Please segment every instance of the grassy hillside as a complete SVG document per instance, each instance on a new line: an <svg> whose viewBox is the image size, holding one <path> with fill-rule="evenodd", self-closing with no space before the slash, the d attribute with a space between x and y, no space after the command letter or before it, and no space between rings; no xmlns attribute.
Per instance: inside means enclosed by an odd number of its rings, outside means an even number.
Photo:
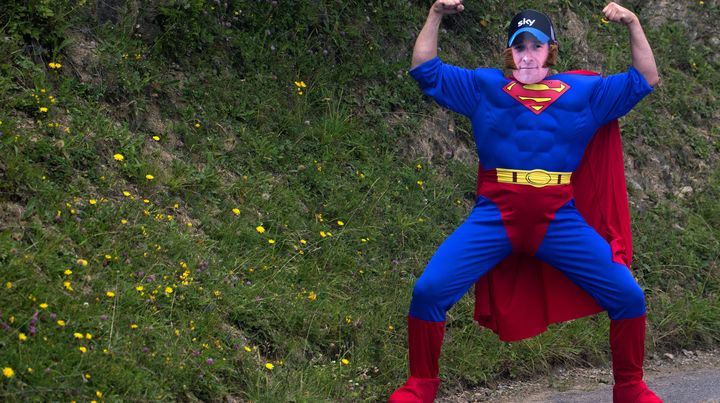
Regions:
<svg viewBox="0 0 720 403"><path fill-rule="evenodd" d="M466 217L473 200L475 165L469 123L444 111L423 96L407 73L414 38L424 21L430 3L398 1L206 1L32 0L7 2L0 14L0 333L0 395L5 401L46 400L373 401L383 400L406 376L405 320L413 284L437 246ZM640 16L656 52L663 83L622 122L635 238L635 274L646 291L650 319L648 353L717 347L720 342L720 206L720 114L716 105L720 79L720 40L712 22L720 13L716 0L643 6L644 2L627 2ZM561 43L559 70L583 68L609 73L624 70L630 62L625 29L600 21L601 1L467 1L465 13L445 21L440 41L442 59L462 66L499 66L505 25L515 10L531 6L548 12L556 22ZM537 338L506 345L472 322L472 299L466 297L450 313L441 371L447 386L464 387L544 373L557 365L602 365L608 362L607 321L604 314L557 326Z"/></svg>

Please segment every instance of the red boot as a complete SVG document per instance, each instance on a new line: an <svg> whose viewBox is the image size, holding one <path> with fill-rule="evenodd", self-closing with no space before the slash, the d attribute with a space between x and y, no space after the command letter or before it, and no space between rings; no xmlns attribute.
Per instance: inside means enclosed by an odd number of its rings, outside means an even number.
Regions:
<svg viewBox="0 0 720 403"><path fill-rule="evenodd" d="M662 403L661 399L647 387L643 380L643 363L646 315L640 317L617 320L611 320L610 331L610 344L611 348L613 372L615 383L613 390L613 403Z"/></svg>
<svg viewBox="0 0 720 403"><path fill-rule="evenodd" d="M432 322L408 317L408 341L410 372L410 376L404 386L396 390L389 398L389 403L433 403L440 383L439 375L439 357L444 334L444 322Z"/></svg>

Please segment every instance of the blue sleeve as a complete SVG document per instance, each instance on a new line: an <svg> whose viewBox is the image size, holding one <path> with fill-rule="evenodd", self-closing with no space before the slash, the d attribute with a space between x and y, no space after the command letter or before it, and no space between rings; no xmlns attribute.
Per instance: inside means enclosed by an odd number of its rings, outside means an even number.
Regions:
<svg viewBox="0 0 720 403"><path fill-rule="evenodd" d="M469 117L475 112L480 100L480 85L475 71L461 68L443 63L439 58L435 57L413 68L409 73L419 84L423 92L434 99L438 104Z"/></svg>
<svg viewBox="0 0 720 403"><path fill-rule="evenodd" d="M630 67L628 71L624 73L612 75L602 79L598 83L591 98L591 105L594 116L598 123L602 125L625 115L641 100L647 95L653 91L653 89L641 74L634 67Z"/></svg>

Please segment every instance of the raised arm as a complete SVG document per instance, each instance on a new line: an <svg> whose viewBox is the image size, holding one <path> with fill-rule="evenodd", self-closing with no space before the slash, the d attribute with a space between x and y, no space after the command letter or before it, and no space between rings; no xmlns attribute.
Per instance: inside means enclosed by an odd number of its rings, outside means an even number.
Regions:
<svg viewBox="0 0 720 403"><path fill-rule="evenodd" d="M416 40L412 57L411 69L437 56L438 31L444 14L455 14L465 10L461 0L437 0L432 6L426 21Z"/></svg>
<svg viewBox="0 0 720 403"><path fill-rule="evenodd" d="M655 86L659 81L659 77L655 61L652 50L637 16L632 12L614 2L610 2L602 11L607 20L625 25L628 29L630 37L632 60L632 65L637 71L641 73L646 80L651 86Z"/></svg>

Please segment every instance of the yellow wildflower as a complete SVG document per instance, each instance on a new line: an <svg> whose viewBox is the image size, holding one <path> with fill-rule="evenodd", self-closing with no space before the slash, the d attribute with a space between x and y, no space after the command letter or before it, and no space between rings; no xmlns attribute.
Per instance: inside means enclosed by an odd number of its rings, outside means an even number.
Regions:
<svg viewBox="0 0 720 403"><path fill-rule="evenodd" d="M148 180L153 180L154 178L154 176L150 174L146 174L145 178Z"/></svg>
<svg viewBox="0 0 720 403"><path fill-rule="evenodd" d="M311 301L315 301L317 299L317 295L314 291L310 291L307 298Z"/></svg>
<svg viewBox="0 0 720 403"><path fill-rule="evenodd" d="M95 199L89 199L89 204L91 205L95 205L97 204L97 200Z"/></svg>
<svg viewBox="0 0 720 403"><path fill-rule="evenodd" d="M234 215L239 215L241 211L239 211L241 210L237 208L233 208L232 211Z"/></svg>
<svg viewBox="0 0 720 403"><path fill-rule="evenodd" d="M40 107L39 110L39 112L43 113L47 113L48 112L48 108L46 107Z"/></svg>
<svg viewBox="0 0 720 403"><path fill-rule="evenodd" d="M343 221L339 220L337 220L337 225L339 226L343 226L345 225Z"/></svg>
<svg viewBox="0 0 720 403"><path fill-rule="evenodd" d="M15 374L14 370L12 368L8 367L4 367L3 370L3 374L6 378L10 378L14 376Z"/></svg>
<svg viewBox="0 0 720 403"><path fill-rule="evenodd" d="M115 293L112 291L107 291L106 294L106 296L111 298L115 296Z"/></svg>
<svg viewBox="0 0 720 403"><path fill-rule="evenodd" d="M22 332L21 331L18 335L18 340L22 342L27 340L27 336Z"/></svg>
<svg viewBox="0 0 720 403"><path fill-rule="evenodd" d="M87 352L87 348L84 346L80 346L78 349L83 353L86 353Z"/></svg>
<svg viewBox="0 0 720 403"><path fill-rule="evenodd" d="M347 359L343 358L341 361L342 364L345 365L349 365L350 363L351 362Z"/></svg>
<svg viewBox="0 0 720 403"><path fill-rule="evenodd" d="M80 340L84 338L84 335L82 333L76 332L72 334L76 339Z"/></svg>
<svg viewBox="0 0 720 403"><path fill-rule="evenodd" d="M42 309L46 309L48 308L48 304L46 303L42 303L38 306Z"/></svg>
<svg viewBox="0 0 720 403"><path fill-rule="evenodd" d="M155 135L156 136L152 136L152 139L156 141L160 141L161 138L159 136Z"/></svg>
<svg viewBox="0 0 720 403"><path fill-rule="evenodd" d="M273 243L274 245L276 241L273 239L268 239L268 243L272 245Z"/></svg>
<svg viewBox="0 0 720 403"><path fill-rule="evenodd" d="M79 259L77 260L77 264L78 264L82 266L86 266L88 265L88 261L84 259Z"/></svg>
<svg viewBox="0 0 720 403"><path fill-rule="evenodd" d="M117 153L115 154L114 155L114 159L118 161L122 161L124 160L124 156L122 154L118 153Z"/></svg>
<svg viewBox="0 0 720 403"><path fill-rule="evenodd" d="M255 228L257 232L261 234L265 232L265 228L261 225Z"/></svg>
<svg viewBox="0 0 720 403"><path fill-rule="evenodd" d="M74 291L74 290L71 285L71 282L69 281L64 281L63 284L64 288L68 290L69 291Z"/></svg>
<svg viewBox="0 0 720 403"><path fill-rule="evenodd" d="M63 327L67 324L66 323L65 321L60 319L61 320L57 320L57 322L56 322L58 326Z"/></svg>
<svg viewBox="0 0 720 403"><path fill-rule="evenodd" d="M274 365L273 364L268 362L268 363L265 364L265 366L268 370L272 370L274 369Z"/></svg>

